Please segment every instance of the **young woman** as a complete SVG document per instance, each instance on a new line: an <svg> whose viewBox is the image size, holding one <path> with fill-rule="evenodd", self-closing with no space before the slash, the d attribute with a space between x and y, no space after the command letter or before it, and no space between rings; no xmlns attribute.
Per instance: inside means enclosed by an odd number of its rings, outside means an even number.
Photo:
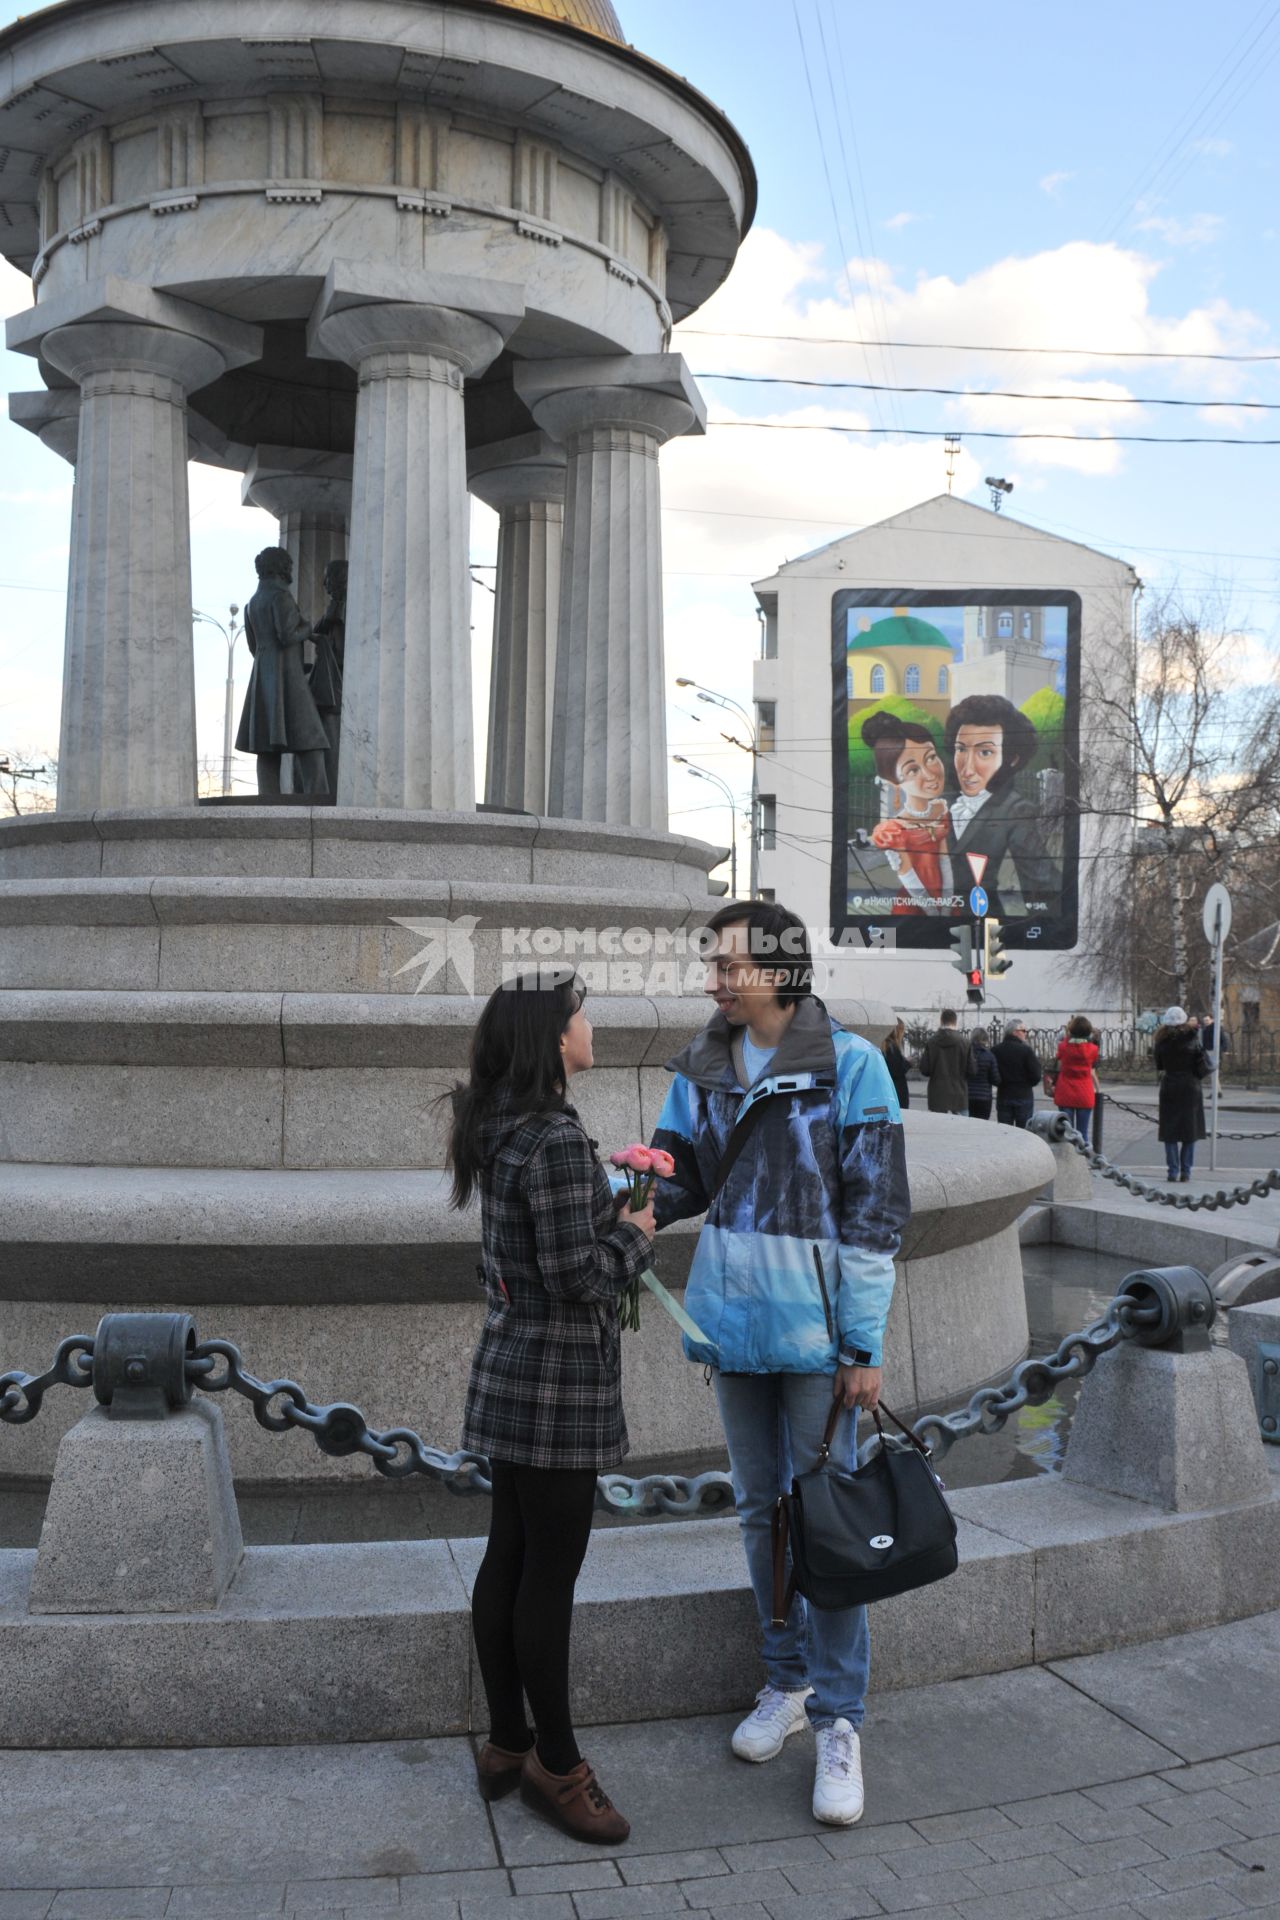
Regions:
<svg viewBox="0 0 1280 1920"><path fill-rule="evenodd" d="M1093 1027L1087 1017L1079 1015L1072 1018L1057 1049L1056 1074L1053 1087L1053 1100L1088 1145L1097 1091L1096 1065L1100 1051L1092 1039Z"/></svg>
<svg viewBox="0 0 1280 1920"><path fill-rule="evenodd" d="M1165 1011L1153 1045L1154 1062L1159 1076L1158 1110L1159 1116L1158 1138L1165 1147L1169 1183L1187 1182L1194 1163L1195 1143L1207 1137L1201 1083L1210 1071L1197 1024L1180 1006L1172 1006Z"/></svg>
<svg viewBox="0 0 1280 1920"><path fill-rule="evenodd" d="M490 1533L472 1597L473 1631L489 1711L490 1733L477 1761L480 1792L489 1801L519 1785L525 1799L575 1838L605 1843L625 1841L629 1830L577 1748L569 1711L569 1653L574 1586L588 1545L598 1472L617 1464L628 1448L621 1398L618 1296L651 1259L654 1209L616 1209L607 1176L566 1092L570 1078L593 1065L592 1029L582 1010L583 990L566 969L514 981L493 993L476 1024L468 1083L454 1089L450 1158L453 1205L462 1207L478 1190L481 1205L482 1275L488 1309L472 1365L464 1416L463 1447L489 1457L492 1480Z"/></svg>
<svg viewBox="0 0 1280 1920"><path fill-rule="evenodd" d="M1000 1085L1000 1070L990 1045L990 1035L984 1027L975 1028L970 1037L970 1049L966 1076L969 1117L981 1120L990 1120L995 1088Z"/></svg>
<svg viewBox="0 0 1280 1920"><path fill-rule="evenodd" d="M906 1032L905 1023L900 1017L895 1026L886 1036L882 1044L882 1051L901 1109L909 1108L910 1096L907 1074L912 1063L905 1047Z"/></svg>
<svg viewBox="0 0 1280 1920"><path fill-rule="evenodd" d="M946 851L950 817L944 796L946 769L928 729L878 710L861 725L862 742L872 751L878 782L896 810L870 830L871 844L883 850L901 882L905 894L892 907L893 914L926 914L943 910L934 903L938 895L951 892L951 864Z"/></svg>

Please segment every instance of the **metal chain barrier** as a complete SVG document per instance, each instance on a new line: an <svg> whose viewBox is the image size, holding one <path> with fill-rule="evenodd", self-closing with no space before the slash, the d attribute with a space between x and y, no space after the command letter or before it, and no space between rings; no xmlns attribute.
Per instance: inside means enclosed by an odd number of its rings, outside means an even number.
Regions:
<svg viewBox="0 0 1280 1920"><path fill-rule="evenodd" d="M20 1371L11 1371L0 1375L0 1422L16 1425L26 1424L39 1413L46 1391L57 1384L86 1389L92 1384L93 1338L72 1334L59 1343L52 1365L45 1373L37 1376Z"/></svg>
<svg viewBox="0 0 1280 1920"><path fill-rule="evenodd" d="M1217 1138L1222 1139L1243 1142L1276 1138L1280 1138L1280 1129L1251 1132L1229 1132L1219 1128ZM1117 1107L1134 1117L1153 1123L1158 1120L1158 1114L1138 1109L1119 1099L1113 1094L1104 1089L1103 1094L1108 1105Z"/></svg>
<svg viewBox="0 0 1280 1920"><path fill-rule="evenodd" d="M457 1494L492 1493L487 1459L477 1453L430 1448L409 1428L372 1429L360 1409L346 1402L315 1406L295 1382L285 1379L262 1381L246 1370L237 1346L219 1338L196 1344L194 1322L185 1314L104 1315L93 1338L73 1334L60 1343L49 1371L39 1377L16 1371L0 1375L0 1420L20 1425L34 1418L52 1385L92 1386L101 1405L127 1407L129 1416L155 1418L183 1406L196 1386L211 1395L232 1390L250 1401L257 1423L272 1433L308 1431L324 1453L335 1458L363 1452L386 1479L424 1473ZM940 1458L958 1440L975 1433L996 1433L1022 1407L1047 1400L1060 1381L1088 1374L1100 1356L1127 1338L1162 1347L1191 1334L1202 1339L1216 1316L1215 1298L1203 1275L1191 1268L1150 1269L1133 1274L1099 1320L1063 1340L1051 1354L1022 1360L1003 1385L980 1388L962 1411L922 1416L913 1431ZM597 1478L596 1506L621 1517L660 1513L678 1519L723 1511L733 1505L732 1482L724 1472L710 1471L695 1476L603 1474ZM858 1453L862 1460L880 1443L873 1435Z"/></svg>
<svg viewBox="0 0 1280 1920"><path fill-rule="evenodd" d="M1280 1169L1274 1168L1255 1178L1246 1186L1238 1185L1229 1191L1221 1187L1214 1192L1196 1195L1168 1193L1125 1172L1090 1147L1061 1113L1052 1117L1037 1114L1030 1123L1030 1129L1050 1142L1061 1141L1070 1145L1085 1158L1092 1171L1150 1203L1187 1211L1215 1211L1246 1205L1254 1198L1266 1198L1272 1192L1280 1191Z"/></svg>
<svg viewBox="0 0 1280 1920"><path fill-rule="evenodd" d="M200 1343L186 1362L188 1379L208 1394L232 1390L251 1400L256 1421L270 1432L282 1433L296 1428L309 1432L324 1453L336 1457L363 1452L382 1476L394 1480L418 1472L438 1480L453 1494L492 1492L486 1457L467 1451L450 1452L427 1446L416 1432L402 1427L379 1431L370 1428L361 1410L351 1404L312 1405L299 1385L289 1380L260 1381L245 1370L238 1349L229 1341L214 1339ZM635 1478L611 1471L597 1479L596 1506L610 1513L632 1516L661 1513L676 1517L696 1517L732 1506L732 1486L727 1474L712 1471L691 1477L664 1474Z"/></svg>
<svg viewBox="0 0 1280 1920"><path fill-rule="evenodd" d="M1000 1431L1012 1415L1027 1405L1038 1405L1050 1398L1059 1382L1088 1374L1101 1356L1126 1339L1133 1339L1160 1322L1164 1314L1160 1305L1142 1306L1129 1293L1114 1297L1101 1317L1086 1328L1065 1337L1051 1354L1022 1360L1003 1385L980 1388L963 1409L945 1415L926 1415L914 1423L913 1431L930 1449L935 1459L943 1458L955 1442L976 1433L993 1434Z"/></svg>

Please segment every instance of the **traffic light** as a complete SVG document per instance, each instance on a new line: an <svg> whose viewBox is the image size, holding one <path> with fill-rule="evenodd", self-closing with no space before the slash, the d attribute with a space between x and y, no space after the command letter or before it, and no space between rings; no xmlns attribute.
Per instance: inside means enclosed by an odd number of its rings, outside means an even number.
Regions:
<svg viewBox="0 0 1280 1920"><path fill-rule="evenodd" d="M986 975L998 977L1008 972L1014 962L1007 954L999 920L988 918L985 922L984 963Z"/></svg>
<svg viewBox="0 0 1280 1920"><path fill-rule="evenodd" d="M967 998L970 1004L981 1006L984 1000L984 974L981 965L970 967L967 972Z"/></svg>
<svg viewBox="0 0 1280 1920"><path fill-rule="evenodd" d="M953 950L950 965L968 975L973 967L973 936L971 926L967 924L951 927L948 937Z"/></svg>

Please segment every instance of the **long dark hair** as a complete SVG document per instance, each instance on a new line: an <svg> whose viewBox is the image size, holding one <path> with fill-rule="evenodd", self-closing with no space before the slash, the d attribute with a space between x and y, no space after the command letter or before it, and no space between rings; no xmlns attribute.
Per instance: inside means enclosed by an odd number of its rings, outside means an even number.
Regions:
<svg viewBox="0 0 1280 1920"><path fill-rule="evenodd" d="M524 974L496 988L477 1021L470 1052L469 1081L457 1083L448 1096L453 1112L447 1164L452 1174L451 1203L456 1209L466 1205L474 1192L484 1160L481 1142L483 1124L499 1097L517 1113L547 1112L564 1106L566 1080L559 1042L585 996L585 989L571 967L555 967Z"/></svg>
<svg viewBox="0 0 1280 1920"><path fill-rule="evenodd" d="M1011 782L1017 773L1036 756L1039 736L1034 723L1004 696L978 694L967 696L949 710L944 731L945 746L948 753L953 755L958 732L962 726L999 726L1002 730L1002 763L988 783L988 791L993 794Z"/></svg>

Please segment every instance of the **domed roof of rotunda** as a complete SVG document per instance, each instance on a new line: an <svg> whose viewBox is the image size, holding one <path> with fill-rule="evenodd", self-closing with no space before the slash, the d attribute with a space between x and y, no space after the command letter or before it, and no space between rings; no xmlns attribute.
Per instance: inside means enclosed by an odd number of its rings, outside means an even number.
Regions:
<svg viewBox="0 0 1280 1920"><path fill-rule="evenodd" d="M868 625L848 640L846 651L883 651L893 648L942 648L951 653L951 643L939 629L923 619L901 612Z"/></svg>
<svg viewBox="0 0 1280 1920"><path fill-rule="evenodd" d="M620 44L626 44L621 24L609 0L489 0L489 3L513 10L568 23Z"/></svg>

